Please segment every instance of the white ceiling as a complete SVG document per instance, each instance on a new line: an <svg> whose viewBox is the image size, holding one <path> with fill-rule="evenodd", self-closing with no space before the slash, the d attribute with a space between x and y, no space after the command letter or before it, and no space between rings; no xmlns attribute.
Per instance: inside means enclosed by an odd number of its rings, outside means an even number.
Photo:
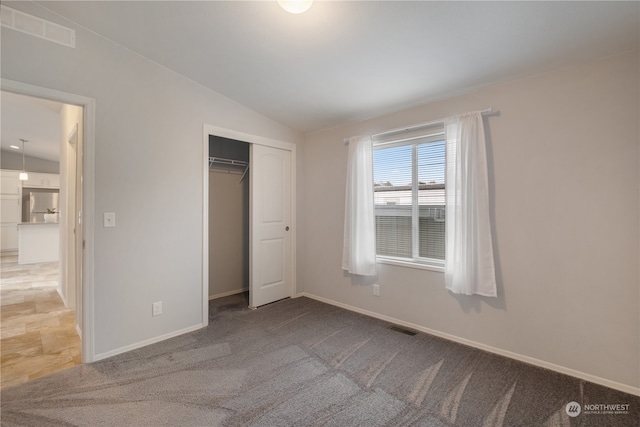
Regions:
<svg viewBox="0 0 640 427"><path fill-rule="evenodd" d="M20 95L2 91L0 98L0 105L2 129L1 133L0 144L2 150L22 154L22 143L18 140L23 139L29 141L24 144L25 155L52 161L59 162L60 151L61 129L60 114L63 104L47 100ZM18 146L20 149L13 149L11 145Z"/></svg>
<svg viewBox="0 0 640 427"><path fill-rule="evenodd" d="M41 5L293 129L306 133L396 111L491 84L515 79L635 49L639 47L640 2L488 2L318 1L303 15L292 15L281 10L275 1L232 1L228 2L152 1L40 1Z"/></svg>
<svg viewBox="0 0 640 427"><path fill-rule="evenodd" d="M274 1L191 2L187 1L150 2L117 1L52 2L43 0L42 5L100 34L298 131L309 132L388 113L490 84L541 73L557 68L638 48L640 6L639 2L480 2L316 1L309 11L301 15L286 14Z"/></svg>

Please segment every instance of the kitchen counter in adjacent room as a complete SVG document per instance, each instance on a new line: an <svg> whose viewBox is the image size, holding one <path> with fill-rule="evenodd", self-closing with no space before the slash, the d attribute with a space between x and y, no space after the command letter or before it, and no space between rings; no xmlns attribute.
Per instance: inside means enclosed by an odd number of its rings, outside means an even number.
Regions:
<svg viewBox="0 0 640 427"><path fill-rule="evenodd" d="M18 264L26 264L59 261L59 223L20 223L18 226L19 241Z"/></svg>

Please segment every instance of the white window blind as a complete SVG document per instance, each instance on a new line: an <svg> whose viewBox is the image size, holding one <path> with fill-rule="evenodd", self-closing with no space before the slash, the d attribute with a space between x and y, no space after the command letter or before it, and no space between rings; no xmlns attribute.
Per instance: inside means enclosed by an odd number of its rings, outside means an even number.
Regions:
<svg viewBox="0 0 640 427"><path fill-rule="evenodd" d="M445 153L444 131L442 127L432 128L420 135L400 140L389 139L374 143L374 197L376 224L376 252L379 257L421 263L442 265L445 257Z"/></svg>

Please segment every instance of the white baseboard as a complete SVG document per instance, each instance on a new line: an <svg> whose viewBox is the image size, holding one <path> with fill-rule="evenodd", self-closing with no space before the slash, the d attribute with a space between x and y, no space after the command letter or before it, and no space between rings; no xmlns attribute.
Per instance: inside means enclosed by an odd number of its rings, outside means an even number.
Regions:
<svg viewBox="0 0 640 427"><path fill-rule="evenodd" d="M100 354L96 354L94 358L94 362L101 360L123 353L137 349L187 333L203 328L205 326L202 324L198 324L186 328L163 335L146 340L126 346Z"/></svg>
<svg viewBox="0 0 640 427"><path fill-rule="evenodd" d="M209 296L209 300L212 300L220 298L237 294L245 292L249 290L248 288L240 288L238 289L222 293L211 295Z"/></svg>
<svg viewBox="0 0 640 427"><path fill-rule="evenodd" d="M82 341L82 331L80 327L81 326L76 323L75 328L75 329L78 334L78 335Z"/></svg>
<svg viewBox="0 0 640 427"><path fill-rule="evenodd" d="M435 330L370 311L304 292L296 295L296 297L307 297L322 302L375 318L406 327L432 335L506 357L532 365L540 367L564 374L617 390L634 395L640 396L640 388L620 383L562 366L527 356L491 346Z"/></svg>

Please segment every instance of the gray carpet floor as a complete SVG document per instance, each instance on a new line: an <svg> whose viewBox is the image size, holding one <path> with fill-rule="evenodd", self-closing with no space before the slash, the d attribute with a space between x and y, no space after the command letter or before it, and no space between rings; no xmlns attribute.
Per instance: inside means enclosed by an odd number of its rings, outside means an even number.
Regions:
<svg viewBox="0 0 640 427"><path fill-rule="evenodd" d="M210 327L92 364L78 366L1 392L1 426L425 426L638 426L640 398L421 333L411 336L392 329L388 323L306 298L280 301L253 311L247 309L246 295L242 294L210 302ZM591 405L628 404L628 410L616 414ZM581 405L582 413L575 417L568 416L566 406L573 400Z"/></svg>

